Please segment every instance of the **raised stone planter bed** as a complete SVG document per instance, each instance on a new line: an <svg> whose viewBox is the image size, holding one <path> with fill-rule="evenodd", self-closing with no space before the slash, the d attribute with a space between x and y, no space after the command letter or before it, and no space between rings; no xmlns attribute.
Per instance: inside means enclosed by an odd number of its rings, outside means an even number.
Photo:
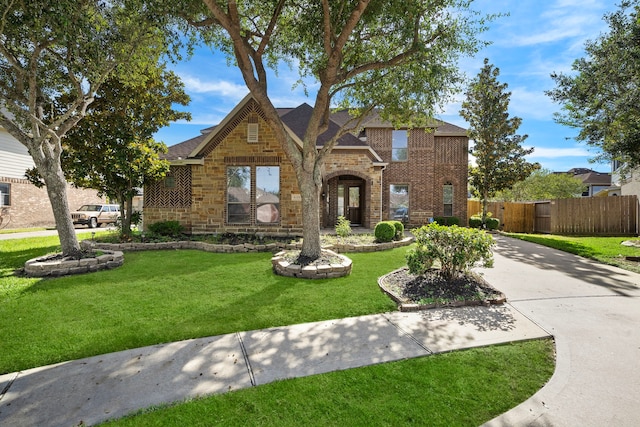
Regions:
<svg viewBox="0 0 640 427"><path fill-rule="evenodd" d="M398 294L385 285L385 279L396 272L394 271L378 278L378 284L382 292L389 296L394 301L397 303L399 311L406 312L418 311L436 308L449 307L476 306L503 305L506 301L506 297L501 291L497 297L483 300L461 300L451 301L444 303L419 304L409 301ZM482 281L485 283L481 278L477 277L477 279Z"/></svg>
<svg viewBox="0 0 640 427"><path fill-rule="evenodd" d="M241 244L237 245L221 244L214 244L198 241L183 241L152 243L102 243L89 240L81 241L81 246L86 249L99 249L119 251L164 250L191 249L203 250L208 252L227 253L252 252L270 252L274 253L283 250L293 250L301 248L301 244L272 243L259 245L249 244ZM367 252L387 250L410 245L414 239L413 237L407 237L399 241L377 244L358 245L348 244L337 244L324 247L323 249L331 250L338 253L355 252Z"/></svg>
<svg viewBox="0 0 640 427"><path fill-rule="evenodd" d="M309 265L302 267L300 265L291 263L284 258L286 251L282 251L276 254L271 260L274 272L279 275L289 277L294 277L308 279L319 279L343 277L350 274L352 266L352 261L345 256L329 250L323 250L324 253L333 259L337 259L340 261L329 264Z"/></svg>
<svg viewBox="0 0 640 427"><path fill-rule="evenodd" d="M53 259L46 257L40 257L29 260L25 263L24 271L27 276L36 277L56 277L75 274L79 274L115 268L121 266L125 260L122 251L117 251L103 250L103 254L96 257L90 257L77 260L73 259Z"/></svg>

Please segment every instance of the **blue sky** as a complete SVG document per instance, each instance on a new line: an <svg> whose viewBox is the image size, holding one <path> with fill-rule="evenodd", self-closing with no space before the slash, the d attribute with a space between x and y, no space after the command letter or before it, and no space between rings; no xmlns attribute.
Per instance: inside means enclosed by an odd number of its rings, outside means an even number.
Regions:
<svg viewBox="0 0 640 427"><path fill-rule="evenodd" d="M523 121L517 133L530 135L523 145L536 148L528 160L538 162L545 168L554 171L565 171L578 166L609 173L611 165L589 163L595 152L593 148L572 139L577 130L554 123L553 113L559 111L560 106L552 102L543 92L554 87L550 74L556 72L570 73L573 60L584 56L584 42L607 32L608 28L603 19L604 14L616 10L618 6L610 0L475 0L472 7L485 13L510 13L488 24L491 28L480 37L493 43L472 58L464 58L459 65L470 79L477 75L481 68L485 57L500 70L500 81L507 84L511 94L510 115L521 117ZM154 137L171 145L199 135L200 129L219 123L248 92L239 71L228 64L223 54L201 47L190 60L172 65L172 69L181 77L192 102L185 109L193 115L191 122L178 122L160 130ZM269 93L275 107L293 107L305 102L313 105L313 98L306 97L302 88L291 88L297 80L297 72L283 65L276 75L270 74ZM460 94L458 102L447 105L438 118L463 127L468 126L458 113L464 95ZM308 88L313 95L313 83Z"/></svg>

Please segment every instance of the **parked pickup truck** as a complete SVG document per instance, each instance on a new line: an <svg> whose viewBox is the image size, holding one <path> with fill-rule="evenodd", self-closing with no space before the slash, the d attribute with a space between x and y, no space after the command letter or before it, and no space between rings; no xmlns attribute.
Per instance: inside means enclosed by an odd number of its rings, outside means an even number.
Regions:
<svg viewBox="0 0 640 427"><path fill-rule="evenodd" d="M77 211L71 212L71 216L74 224L79 224L86 225L90 228L95 228L100 226L103 224L112 224L116 222L120 216L120 209L118 204L88 204L80 207Z"/></svg>

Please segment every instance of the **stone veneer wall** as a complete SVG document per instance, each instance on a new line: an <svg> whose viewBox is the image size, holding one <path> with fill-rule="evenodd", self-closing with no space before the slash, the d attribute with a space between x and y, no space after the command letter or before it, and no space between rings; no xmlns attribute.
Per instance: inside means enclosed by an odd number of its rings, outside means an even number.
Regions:
<svg viewBox="0 0 640 427"><path fill-rule="evenodd" d="M184 193L186 184L190 189L190 204L175 204L171 206L162 206L145 193L145 224L167 220L179 220L191 234L199 234L227 232L236 233L255 233L259 232L297 235L302 232L302 205L294 171L272 129L260 115L256 103L252 101L237 116L231 123L212 140L204 150L204 165L179 166L189 169L189 182L180 183L176 180L177 186L182 185L177 191ZM255 220L255 205L252 208L250 224L228 224L226 220L226 205L227 189L226 170L227 166L251 166L253 175L256 166L279 166L280 180L280 222L276 224L257 224ZM247 143L247 126L250 117L258 120L259 134L259 143ZM163 183L156 183L149 193L155 191ZM255 195L255 187L251 190Z"/></svg>
<svg viewBox="0 0 640 427"><path fill-rule="evenodd" d="M2 221L0 228L54 227L55 223L53 212L46 188L38 188L25 179L8 178L0 177L0 182L9 183L11 187L10 206L3 206L1 211ZM82 189L67 185L67 197L70 209L75 210L84 204L97 203L106 203L105 199L98 196L95 190Z"/></svg>
<svg viewBox="0 0 640 427"><path fill-rule="evenodd" d="M365 183L365 198L362 216L362 225L366 228L374 228L376 224L382 220L381 215L382 202L381 197L381 173L382 167L373 165L373 160L368 150L356 150L334 149L327 158L324 167L324 185L323 190L331 203L336 203L337 197L337 183L331 179L346 175L351 175L363 179ZM332 227L336 222L337 218L331 217L331 212L336 211L336 206L326 207L326 201L322 201L324 212L324 226Z"/></svg>

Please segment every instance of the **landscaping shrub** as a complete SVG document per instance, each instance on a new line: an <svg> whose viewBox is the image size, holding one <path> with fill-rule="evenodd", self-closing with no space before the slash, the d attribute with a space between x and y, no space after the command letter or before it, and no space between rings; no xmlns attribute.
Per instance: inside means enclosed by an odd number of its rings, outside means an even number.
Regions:
<svg viewBox="0 0 640 427"><path fill-rule="evenodd" d="M440 265L439 273L444 279L449 280L456 278L463 272L467 272L476 265L481 265L485 267L491 267L493 263L491 248L494 243L492 236L482 230L460 227L455 225L449 226L443 226L436 223L431 224L412 230L416 240L416 246L407 252L406 258L410 272L419 275L423 274L433 266L434 262L438 261Z"/></svg>
<svg viewBox="0 0 640 427"><path fill-rule="evenodd" d="M497 218L487 218L486 221L486 228L489 230L494 230L498 229L500 224L500 220Z"/></svg>
<svg viewBox="0 0 640 427"><path fill-rule="evenodd" d="M376 241L382 243L387 242L391 242L394 238L396 234L396 227L389 221L383 221L378 223L377 223L374 230L374 234L376 238Z"/></svg>
<svg viewBox="0 0 640 427"><path fill-rule="evenodd" d="M485 223L486 229L491 230L495 230L499 228L500 222L499 218L493 218L491 212L487 212L487 215ZM469 218L469 226L473 228L482 228L482 217L481 213L478 213Z"/></svg>
<svg viewBox="0 0 640 427"><path fill-rule="evenodd" d="M338 219L335 229L336 234L341 237L348 237L352 232L350 225L350 221L343 216L339 216Z"/></svg>
<svg viewBox="0 0 640 427"><path fill-rule="evenodd" d="M444 217L440 216L438 217L434 217L434 222L438 223L440 225L449 226L454 225L458 225L461 223L460 222L459 218L453 216L449 217Z"/></svg>
<svg viewBox="0 0 640 427"><path fill-rule="evenodd" d="M148 230L152 233L164 236L169 236L176 237L183 233L184 227L177 221L162 221L147 225Z"/></svg>
<svg viewBox="0 0 640 427"><path fill-rule="evenodd" d="M397 240L401 240L404 236L404 226L402 222L395 220L390 220L392 221L388 221L394 226L395 230L395 237L393 237Z"/></svg>
<svg viewBox="0 0 640 427"><path fill-rule="evenodd" d="M482 218L480 217L473 216L469 218L469 226L472 228L481 228L482 224Z"/></svg>

